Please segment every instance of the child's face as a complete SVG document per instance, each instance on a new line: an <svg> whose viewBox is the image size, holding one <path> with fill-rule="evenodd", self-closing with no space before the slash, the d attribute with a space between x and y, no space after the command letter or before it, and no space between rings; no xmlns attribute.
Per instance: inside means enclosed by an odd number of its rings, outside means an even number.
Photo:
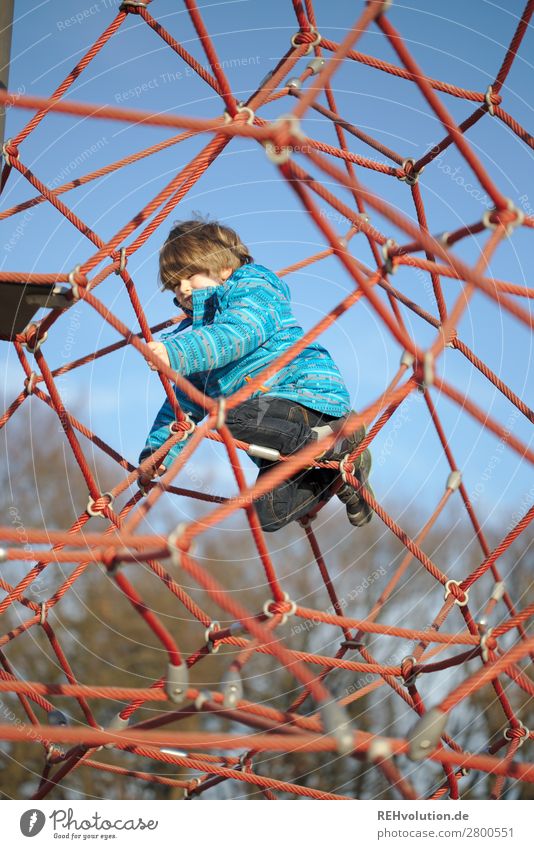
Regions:
<svg viewBox="0 0 534 849"><path fill-rule="evenodd" d="M174 288L175 294L181 306L186 307L190 309L192 305L192 295L193 291L207 288L219 285L225 281L232 273L232 268L225 268L217 275L212 276L201 273L196 273L187 278L181 278L179 283Z"/></svg>

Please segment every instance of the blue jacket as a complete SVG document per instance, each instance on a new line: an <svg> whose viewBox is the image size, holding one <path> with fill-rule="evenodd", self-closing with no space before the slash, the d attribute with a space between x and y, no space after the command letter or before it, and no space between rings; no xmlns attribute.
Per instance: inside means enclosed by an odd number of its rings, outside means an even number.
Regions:
<svg viewBox="0 0 534 849"><path fill-rule="evenodd" d="M253 376L266 367L303 336L303 331L292 315L289 286L268 269L258 264L246 264L235 271L224 284L192 292L192 312L171 332L162 336L172 367L209 397L230 396L246 384L245 378ZM327 350L316 342L309 345L263 384L266 389L251 393L251 397L262 395L282 397L336 417L345 415L350 407L349 394L339 371ZM176 419L167 399L156 417L140 457L140 462L162 445L170 437L169 424ZM177 388L173 387L181 407L198 423L206 412ZM168 467L184 445L183 440L172 448L164 462Z"/></svg>

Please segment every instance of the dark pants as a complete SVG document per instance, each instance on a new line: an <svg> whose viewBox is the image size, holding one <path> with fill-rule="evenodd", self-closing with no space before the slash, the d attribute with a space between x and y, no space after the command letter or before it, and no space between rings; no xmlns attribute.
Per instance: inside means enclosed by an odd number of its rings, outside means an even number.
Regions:
<svg viewBox="0 0 534 849"><path fill-rule="evenodd" d="M234 438L278 450L281 454L288 455L297 451L311 440L313 426L327 423L335 418L286 399L267 396L261 396L245 402L227 413L226 422ZM264 531L275 531L310 512L320 501L329 499L328 489L339 474L333 470L325 469L302 470L275 488L254 501L260 523ZM258 480L269 469L278 463L261 459Z"/></svg>

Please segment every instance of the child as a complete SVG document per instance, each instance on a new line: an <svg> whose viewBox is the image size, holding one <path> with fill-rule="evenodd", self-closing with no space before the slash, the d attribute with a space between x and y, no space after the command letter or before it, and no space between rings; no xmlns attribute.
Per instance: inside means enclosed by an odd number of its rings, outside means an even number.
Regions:
<svg viewBox="0 0 534 849"><path fill-rule="evenodd" d="M232 395L304 335L292 314L289 287L271 271L255 262L234 230L218 223L196 219L175 224L160 252L160 277L163 288L175 293L174 303L182 308L187 317L160 342L149 342L149 347L167 365L177 371L210 398ZM326 349L313 342L270 378L249 399L226 413L226 424L234 438L290 455L311 441L334 433L349 413L349 395L339 371ZM254 502L262 529L272 532L308 514L315 506L331 497L329 490L340 475L335 469L304 469ZM139 459L140 463L169 439L169 424L176 419L167 399L157 415ZM348 519L355 527L368 523L373 513L350 485L343 485L337 494L346 505ZM357 447L366 432L363 426L353 434L338 437L333 446L316 459L340 460ZM179 406L198 424L206 412L175 386ZM367 448L356 462L358 478L366 487L371 461ZM184 441L175 444L155 473L162 474L184 446ZM259 477L274 464L272 460L259 459ZM140 485L146 485L151 478L140 477Z"/></svg>

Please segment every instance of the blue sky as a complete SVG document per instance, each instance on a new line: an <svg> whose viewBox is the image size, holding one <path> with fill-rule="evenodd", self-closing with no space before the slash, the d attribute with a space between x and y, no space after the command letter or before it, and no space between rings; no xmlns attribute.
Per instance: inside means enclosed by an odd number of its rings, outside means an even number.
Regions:
<svg viewBox="0 0 534 849"><path fill-rule="evenodd" d="M158 292L156 255L172 221L200 210L236 228L258 262L277 270L326 247L323 235L304 214L297 197L256 143L235 138L170 217L128 263L151 325L173 314L170 298ZM484 0L430 4L417 0L394 3L389 16L428 75L482 92L494 78L524 5L516 0L501 5ZM223 104L137 16L131 16L71 89L68 98L157 111L208 117L222 114ZM48 96L113 18L118 2L77 0L16 0L10 90ZM134 463L162 398L161 384L134 350L125 349L63 378L60 387L67 405L75 404L80 418ZM443 130L414 85L354 62L345 62L332 84L340 114L402 155L417 158L443 136ZM198 4L236 96L245 100L285 51L297 27L290 0L234 0ZM170 136L171 131L50 114L20 148L21 159L47 184L57 185ZM373 482L379 498L385 503L429 512L444 488L448 467L420 397L415 396L375 441ZM435 391L433 395L467 485L474 492L483 521L492 517L506 527L519 505L532 501L532 475L518 455ZM62 196L65 202L105 240L146 204L208 141L203 135ZM402 351L364 299L320 338L342 368L356 410L379 396L395 372ZM48 204L2 223L2 271L67 272L95 252L87 240ZM462 339L528 402L532 403L531 337L526 328L482 295L476 294L458 329ZM480 219L490 203L466 162L451 148L423 172L421 186L431 232L439 233ZM531 214L534 208L532 151L496 119L487 116L467 134L471 145L505 196ZM331 258L288 277L296 315L306 330L353 288L351 279L338 261ZM117 340L115 332L84 305L62 316L45 346L52 368ZM446 350L438 372L524 441L530 440L530 424L454 350ZM533 35L530 27L503 91L503 107L528 129L534 124L531 104ZM518 231L500 248L489 271L498 278L531 285L529 231ZM149 10L205 67L207 63L183 6L173 0L153 0ZM339 42L364 4L315 2L320 33ZM393 178L359 169L361 181L413 219L409 187ZM222 450L211 441L200 450L194 465L220 492L230 484ZM135 318L119 278L113 275L98 290L98 297L129 326L136 330ZM391 282L435 315L436 307L426 278L408 269L398 272ZM3 393L9 401L20 390L23 376L13 351L4 342L0 349L4 370ZM380 31L374 26L358 43L361 51L399 63ZM34 195L25 179L12 173L4 194L3 209ZM303 121L304 131L326 142L337 143L332 125L311 112ZM429 345L434 334L419 318L404 312L418 345ZM473 105L446 95L439 95L458 122L471 113ZM13 136L28 120L29 112L11 109L7 118L7 136ZM460 245L457 255L473 263L486 234ZM285 99L260 110L262 117L272 118L291 109L294 101ZM362 235L350 243L355 256L370 264L370 252ZM372 223L389 236L403 239L385 219L376 214ZM449 307L459 293L458 283L442 280ZM354 138L349 148L365 156L373 153ZM329 221L341 235L348 227L333 214ZM350 205L350 194L340 189L337 194ZM294 70L300 74L309 59L303 58ZM256 469L246 461L248 478L253 479Z"/></svg>

